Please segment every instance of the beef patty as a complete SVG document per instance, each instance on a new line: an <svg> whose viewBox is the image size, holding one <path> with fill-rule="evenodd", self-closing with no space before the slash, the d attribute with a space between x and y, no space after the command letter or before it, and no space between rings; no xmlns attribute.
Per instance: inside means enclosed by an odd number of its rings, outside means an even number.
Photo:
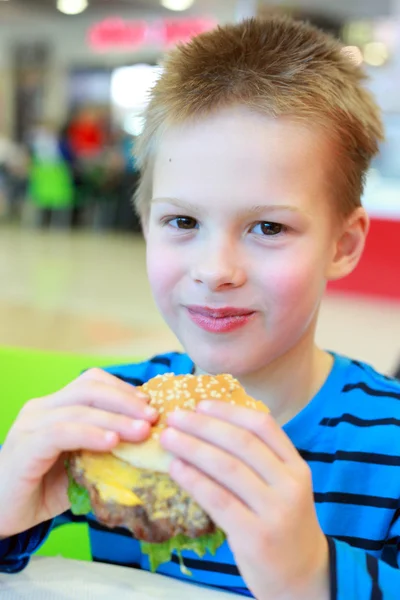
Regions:
<svg viewBox="0 0 400 600"><path fill-rule="evenodd" d="M153 543L164 542L179 534L194 538L215 532L216 528L214 523L193 499L172 480L168 474L137 469L109 454L84 452L84 454L74 453L69 462L71 474L76 482L88 490L93 511L99 522L110 528L119 526L128 529L136 539ZM122 493L127 489L137 497L137 503L128 505L118 501L118 488ZM113 475L122 465L131 477L132 484L126 487L126 477L123 482ZM117 491L114 495L104 494L104 474L109 475L110 486Z"/></svg>

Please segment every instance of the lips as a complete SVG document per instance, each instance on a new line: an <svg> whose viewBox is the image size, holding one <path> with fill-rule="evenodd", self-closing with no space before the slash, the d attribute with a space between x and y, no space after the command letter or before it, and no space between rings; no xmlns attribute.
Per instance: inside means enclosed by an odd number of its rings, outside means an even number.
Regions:
<svg viewBox="0 0 400 600"><path fill-rule="evenodd" d="M227 333L243 327L254 317L256 313L250 309L246 308L226 307L219 308L198 306L186 306L189 316L194 323L202 329L212 333Z"/></svg>

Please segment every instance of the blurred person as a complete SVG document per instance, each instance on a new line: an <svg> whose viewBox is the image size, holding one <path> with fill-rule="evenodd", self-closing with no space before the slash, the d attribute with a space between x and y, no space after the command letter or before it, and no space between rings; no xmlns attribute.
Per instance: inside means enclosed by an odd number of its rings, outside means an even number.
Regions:
<svg viewBox="0 0 400 600"><path fill-rule="evenodd" d="M102 119L100 119L97 111L91 107L84 107L77 110L74 118L72 118L68 128L68 136L69 146L75 157L79 160L90 160L98 157L102 152L106 145L106 133Z"/></svg>
<svg viewBox="0 0 400 600"><path fill-rule="evenodd" d="M394 377L400 380L400 361L397 369L394 375Z"/></svg>
<svg viewBox="0 0 400 600"><path fill-rule="evenodd" d="M69 226L71 219L71 213L74 202L74 188L71 170L63 155L59 135L56 128L53 124L44 122L36 125L32 130L29 137L29 146L31 154L31 163L29 172L28 195L31 205L35 210L35 220L37 224L42 226L51 224L63 226Z"/></svg>
<svg viewBox="0 0 400 600"><path fill-rule="evenodd" d="M99 223L99 204L102 194L102 181L107 167L105 155L110 145L108 120L103 110L98 107L90 106L79 106L75 108L65 128L63 139L63 150L69 155L76 192L76 203L73 215L73 224L98 227Z"/></svg>
<svg viewBox="0 0 400 600"><path fill-rule="evenodd" d="M10 573L20 571L56 524L72 521L64 463L66 451L84 449L108 452L122 441L146 440L157 413L147 414L134 386L162 373L232 373L252 396L270 407L270 416L209 400L200 405L196 413L182 411L169 415L169 426L162 436L162 446L175 456L169 475L197 501L228 538L213 556L200 557L186 550L181 553L193 576L181 573L177 553L158 572L264 600L387 600L398 597L400 574L398 567L400 479L398 475L399 458L400 384L358 361L319 349L314 340L321 299L328 281L351 274L362 254L368 230L368 215L361 205L364 178L383 134L379 110L363 84L364 72L343 53L338 42L311 26L286 19L269 18L220 27L174 50L164 63L164 70L152 92L144 130L135 151L142 178L135 198L146 238L148 276L159 310L184 347L185 353L172 352L141 363L89 371L59 392L29 402L17 418L0 453L0 569ZM92 554L96 560L149 568L148 560L128 531L106 529L90 513L86 518L92 533Z"/></svg>
<svg viewBox="0 0 400 600"><path fill-rule="evenodd" d="M132 199L135 193L139 179L139 173L135 159L135 151L136 137L121 129L116 135L116 144L123 158L123 172L121 178L121 183L116 215L116 228L122 230L127 231L140 232L141 228L140 221L135 211L132 210Z"/></svg>
<svg viewBox="0 0 400 600"><path fill-rule="evenodd" d="M29 166L29 153L27 148L22 144L15 143L4 134L0 138L0 192L2 199L0 202L4 208L0 210L0 216L13 220L20 220L23 204L26 199L27 185L27 181Z"/></svg>

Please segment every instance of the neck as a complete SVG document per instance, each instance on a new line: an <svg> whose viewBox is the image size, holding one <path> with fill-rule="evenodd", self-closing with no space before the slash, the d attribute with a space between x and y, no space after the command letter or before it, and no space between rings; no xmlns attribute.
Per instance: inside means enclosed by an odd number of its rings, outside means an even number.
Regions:
<svg viewBox="0 0 400 600"><path fill-rule="evenodd" d="M263 402L270 410L272 415L279 425L283 425L289 421L305 407L324 384L331 370L333 363L332 356L318 348L312 339L307 339L308 336L283 356L279 357L262 369L254 373L237 377L250 396Z"/></svg>
<svg viewBox="0 0 400 600"><path fill-rule="evenodd" d="M263 402L270 410L272 415L280 425L284 425L300 412L311 400L323 385L332 368L333 360L330 355L314 345L306 352L294 352L279 358L261 372L240 378L241 383L249 395Z"/></svg>

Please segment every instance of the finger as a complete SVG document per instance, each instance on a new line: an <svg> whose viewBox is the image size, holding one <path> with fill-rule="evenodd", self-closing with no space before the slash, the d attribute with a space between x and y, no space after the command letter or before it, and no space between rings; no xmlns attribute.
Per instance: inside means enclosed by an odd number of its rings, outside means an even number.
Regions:
<svg viewBox="0 0 400 600"><path fill-rule="evenodd" d="M169 428L162 433L161 439L163 447L177 457L185 460L185 462L196 468L216 481L222 486L231 492L252 510L260 514L265 512L265 507L269 501L269 488L256 473L245 464L235 457L222 450L175 429Z"/></svg>
<svg viewBox="0 0 400 600"><path fill-rule="evenodd" d="M102 369L98 368L91 368L86 371L80 375L81 376L74 381L76 382L83 379L89 379L96 380L100 382L104 382L106 384L112 385L128 393L132 393L132 389L137 390L138 395L144 400L149 403L151 397L143 391L140 386L137 387ZM75 384L72 382L70 385Z"/></svg>
<svg viewBox="0 0 400 600"><path fill-rule="evenodd" d="M154 423L158 417L158 412L154 408L150 406L139 396L133 386L129 392L96 380L84 379L74 385L68 386L59 392L34 402L36 407L42 410L66 406L79 405L88 406L108 411L114 413L120 413L132 418L146 420Z"/></svg>
<svg viewBox="0 0 400 600"><path fill-rule="evenodd" d="M52 424L47 430L45 436L40 429L33 433L25 435L24 442L17 445L15 453L20 459L15 461L17 471L20 471L19 476L25 480L38 481L51 469L60 456L65 452L75 451L83 449L96 452L108 452L119 443L119 437L117 433L112 431L106 431L100 428L82 423L62 423L58 422Z"/></svg>
<svg viewBox="0 0 400 600"><path fill-rule="evenodd" d="M238 499L232 492L226 489L193 466L180 459L176 459L171 463L170 472L171 476L182 488L186 490L211 518L227 535L229 540L232 535L243 536L247 537L256 527L257 519L245 504Z"/></svg>
<svg viewBox="0 0 400 600"><path fill-rule="evenodd" d="M290 439L273 418L270 413L266 413L238 406L233 407L229 404L225 402L213 401L202 401L197 408L198 412L217 418L253 432L262 440L264 441L273 452L285 462L292 464L297 464L301 458L297 450Z"/></svg>
<svg viewBox="0 0 400 600"><path fill-rule="evenodd" d="M287 467L283 461L253 432L225 421L202 414L186 411L177 411L169 415L168 420L169 425L223 450L231 456L236 457L261 477L263 481L272 486L280 486L286 475Z"/></svg>
<svg viewBox="0 0 400 600"><path fill-rule="evenodd" d="M50 411L37 413L36 418L31 419L28 430L33 431L40 427L44 432L55 423L82 423L94 426L101 429L116 432L122 440L134 442L140 442L147 438L150 434L150 423L147 421L134 419L121 415L85 406L60 407Z"/></svg>

